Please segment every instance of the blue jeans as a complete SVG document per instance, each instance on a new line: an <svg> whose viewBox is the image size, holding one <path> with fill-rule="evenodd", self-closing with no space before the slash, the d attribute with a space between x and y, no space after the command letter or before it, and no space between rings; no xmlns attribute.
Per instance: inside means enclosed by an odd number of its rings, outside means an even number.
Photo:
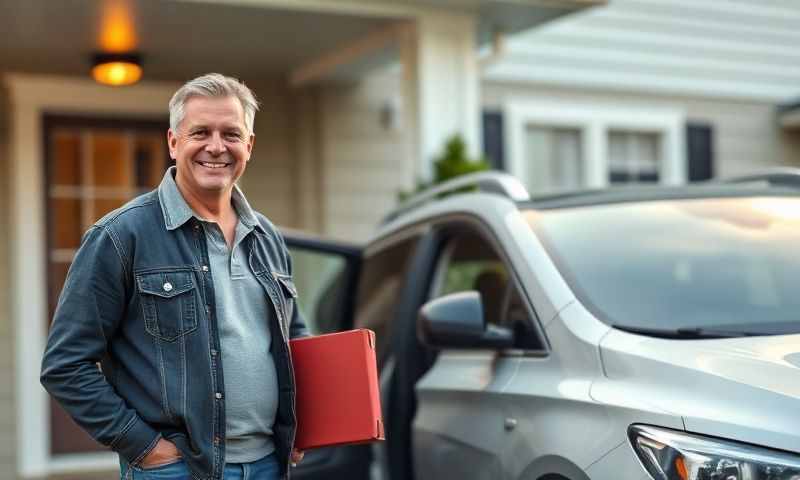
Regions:
<svg viewBox="0 0 800 480"><path fill-rule="evenodd" d="M279 464L275 452L261 459L250 463L226 463L224 470L224 480L279 480ZM190 478L185 462L181 460L162 466L146 469L139 467L131 467L125 460L120 461L120 478L131 480L182 480Z"/></svg>

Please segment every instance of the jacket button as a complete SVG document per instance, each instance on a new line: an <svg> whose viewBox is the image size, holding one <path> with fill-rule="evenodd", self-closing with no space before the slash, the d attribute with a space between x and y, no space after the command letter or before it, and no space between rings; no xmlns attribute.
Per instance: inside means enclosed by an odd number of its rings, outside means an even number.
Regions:
<svg viewBox="0 0 800 480"><path fill-rule="evenodd" d="M166 292L170 292L173 288L172 284L169 282L167 282L163 284L163 290Z"/></svg>
<svg viewBox="0 0 800 480"><path fill-rule="evenodd" d="M215 394L215 398L218 399L222 399L222 394L218 392L216 393Z"/></svg>
<svg viewBox="0 0 800 480"><path fill-rule="evenodd" d="M210 268L206 265L204 265L201 267L204 272L207 272L209 269Z"/></svg>

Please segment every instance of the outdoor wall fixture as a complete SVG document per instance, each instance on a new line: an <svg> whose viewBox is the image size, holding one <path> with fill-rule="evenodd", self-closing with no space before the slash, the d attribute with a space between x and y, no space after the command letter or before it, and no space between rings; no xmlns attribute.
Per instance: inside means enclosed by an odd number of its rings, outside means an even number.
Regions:
<svg viewBox="0 0 800 480"><path fill-rule="evenodd" d="M114 86L122 86L134 84L140 80L142 76L141 60L139 55L135 53L127 53L123 54L113 53L99 53L94 55L92 71L92 75L97 83Z"/></svg>

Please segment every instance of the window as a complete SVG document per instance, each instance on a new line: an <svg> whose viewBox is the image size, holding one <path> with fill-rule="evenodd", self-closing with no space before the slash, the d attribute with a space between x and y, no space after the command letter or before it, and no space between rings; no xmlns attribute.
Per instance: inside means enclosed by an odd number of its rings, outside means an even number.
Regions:
<svg viewBox="0 0 800 480"><path fill-rule="evenodd" d="M449 294L464 291L474 290L480 293L483 306L485 321L489 324L511 328L515 331L515 347L525 349L541 349L542 345L534 329L534 324L518 288L513 279L510 271L491 245L477 234L460 231L454 234L446 244L442 252L432 288L431 298L437 298Z"/></svg>
<svg viewBox="0 0 800 480"><path fill-rule="evenodd" d="M504 107L504 129L508 171L519 178L531 193L536 194L587 188L602 188L619 183L651 183L684 184L688 179L685 115L679 108L616 104L601 102L574 103L543 98L531 98L529 102L513 101Z"/></svg>
<svg viewBox="0 0 800 480"><path fill-rule="evenodd" d="M659 171L661 163L660 144L660 138L659 134L616 130L608 132L608 141L609 153L608 157L609 169L609 183L613 184L634 183L657 183L659 179Z"/></svg>
<svg viewBox="0 0 800 480"><path fill-rule="evenodd" d="M539 126L527 126L526 131L526 158L523 181L535 191L540 192L551 190L567 190L580 188L585 182L583 171L584 165L581 142L581 131L576 128L562 128Z"/></svg>
<svg viewBox="0 0 800 480"><path fill-rule="evenodd" d="M303 248L290 246L289 248L293 264L293 279L300 294L298 298L298 307L303 315L310 332L314 335L330 333L349 327L350 318L344 318L347 314L347 301L350 275L353 267L349 264L344 256L323 252L318 252Z"/></svg>
<svg viewBox="0 0 800 480"><path fill-rule="evenodd" d="M655 200L547 210L528 215L529 221L565 278L583 302L604 321L611 324L650 329L705 328L730 332L779 333L799 333L800 329L797 312L800 308L800 298L797 294L797 279L800 274L800 258L797 254L797 245L800 240L800 198L764 195L751 197Z"/></svg>
<svg viewBox="0 0 800 480"><path fill-rule="evenodd" d="M157 186L168 165L167 147L165 138L166 122L129 122L53 117L45 117L45 140L47 183L47 279L49 309L48 324L53 315L66 275L84 232L99 218L136 196ZM51 450L53 454L86 452L106 449L95 442L69 418L59 405L51 401Z"/></svg>
<svg viewBox="0 0 800 480"><path fill-rule="evenodd" d="M393 321L401 298L401 291L418 238L411 238L395 244L365 258L362 265L362 269L356 296L356 306L354 328L367 328L373 330L376 335L376 346L379 368L381 367L387 353L391 322Z"/></svg>

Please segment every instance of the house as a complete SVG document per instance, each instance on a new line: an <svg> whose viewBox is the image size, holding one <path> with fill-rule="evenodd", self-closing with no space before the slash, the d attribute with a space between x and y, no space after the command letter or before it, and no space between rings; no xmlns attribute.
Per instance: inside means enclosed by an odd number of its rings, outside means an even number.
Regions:
<svg viewBox="0 0 800 480"><path fill-rule="evenodd" d="M485 146L499 166L522 178L532 192L636 182L680 183L738 175L774 166L800 166L800 67L800 51L796 47L800 38L800 3L791 1L768 1L614 0L605 6L589 9L506 38L499 55L484 47L485 57L481 88L484 112Z"/></svg>
<svg viewBox="0 0 800 480"><path fill-rule="evenodd" d="M256 149L242 185L252 203L279 224L345 238L363 238L387 209L394 205L398 191L429 175L431 157L452 133L461 133L474 154L481 150L481 73L476 48L501 35L512 35L601 2L594 0L439 0L95 0L0 2L0 17L6 19L0 53L0 164L7 174L0 176L0 409L0 479L28 478L115 471L116 457L93 444L49 398L38 382L39 364L49 322L62 283L83 231L97 218L157 183L168 161L164 143L169 98L182 81L212 70L240 77L255 90L262 104L256 120ZM143 68L144 80L132 87L101 86L89 77L90 67L111 55Z"/></svg>

